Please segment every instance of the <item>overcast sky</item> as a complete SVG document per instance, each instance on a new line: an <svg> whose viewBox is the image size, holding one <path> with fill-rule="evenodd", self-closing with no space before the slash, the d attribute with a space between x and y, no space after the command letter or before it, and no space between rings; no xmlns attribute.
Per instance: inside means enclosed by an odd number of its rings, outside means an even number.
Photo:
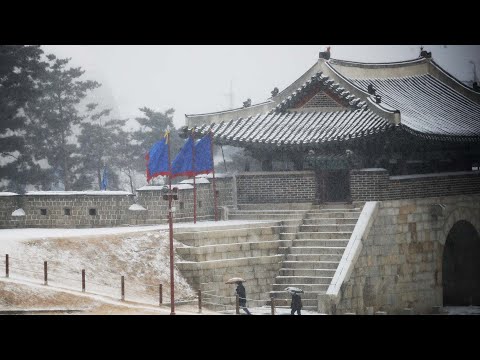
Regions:
<svg viewBox="0 0 480 360"><path fill-rule="evenodd" d="M44 45L45 53L52 53L61 58L70 57L72 66L79 66L86 70L84 78L98 81L103 85L100 90L96 90L92 100L114 109L114 115L123 118L133 118L140 115L138 108L146 106L158 111L164 111L171 107L175 109L174 123L176 127L185 125L184 115L219 111L230 108L230 87L232 83L234 107L241 107L246 98L251 98L253 104L264 101L270 97L270 91L276 86L281 91L308 70L318 60L318 52L325 50L327 45L183 45ZM433 60L461 81L473 81L473 60L477 68L477 78L480 74L480 46L434 45L424 45L425 50L432 51ZM390 62L417 58L420 52L420 45L383 46L361 45L331 45L332 58L363 62Z"/></svg>

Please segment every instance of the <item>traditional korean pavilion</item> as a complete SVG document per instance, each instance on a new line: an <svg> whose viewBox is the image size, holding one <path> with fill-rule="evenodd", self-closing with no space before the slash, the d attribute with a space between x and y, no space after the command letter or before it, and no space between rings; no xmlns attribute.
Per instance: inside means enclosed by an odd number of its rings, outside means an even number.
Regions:
<svg viewBox="0 0 480 360"><path fill-rule="evenodd" d="M418 174L457 171L471 171L480 164L480 92L476 82L471 89L441 68L432 58L430 53L422 51L419 58L407 61L388 63L360 63L330 58L330 53L321 53L318 61L297 80L282 91L274 90L271 97L265 102L251 105L246 101L243 108L207 114L186 115L185 133L193 131L200 136L212 131L216 145L231 145L247 149L261 162L263 171L275 170L272 165L274 161L290 161L295 170L314 170L323 183L330 197L327 201L342 201L348 195L349 170L363 168L385 168L392 175Z"/></svg>

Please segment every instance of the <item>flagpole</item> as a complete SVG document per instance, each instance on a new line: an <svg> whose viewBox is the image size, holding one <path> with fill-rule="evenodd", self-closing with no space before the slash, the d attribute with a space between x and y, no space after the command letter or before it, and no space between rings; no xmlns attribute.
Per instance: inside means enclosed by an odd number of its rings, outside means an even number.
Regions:
<svg viewBox="0 0 480 360"><path fill-rule="evenodd" d="M194 224L196 224L196 212L197 208L196 193L196 182L195 163L195 141L194 132L192 131L192 156L192 162L193 178L193 182L194 190L193 188L194 202Z"/></svg>
<svg viewBox="0 0 480 360"><path fill-rule="evenodd" d="M168 214L169 226L169 231L170 253L170 289L171 301L170 299L171 307L171 311L170 315L175 315L175 305L174 300L175 302L174 289L174 265L173 242L173 224L172 201L172 195L171 170L170 147L170 134L171 133L167 132L168 159L168 168L169 172L168 176L169 182L169 210Z"/></svg>
<svg viewBox="0 0 480 360"><path fill-rule="evenodd" d="M211 143L210 141L211 147L211 156L212 166L213 182L214 202L214 220L217 221L218 221L217 212L217 197L216 188L215 171L214 167L213 150L213 134L211 130L210 131L210 135Z"/></svg>

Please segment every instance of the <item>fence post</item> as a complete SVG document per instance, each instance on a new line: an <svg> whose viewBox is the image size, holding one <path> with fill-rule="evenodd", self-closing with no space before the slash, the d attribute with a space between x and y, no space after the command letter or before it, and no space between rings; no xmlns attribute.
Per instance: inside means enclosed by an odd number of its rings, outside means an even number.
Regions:
<svg viewBox="0 0 480 360"><path fill-rule="evenodd" d="M47 261L44 261L44 285L48 285L48 276L47 265Z"/></svg>
<svg viewBox="0 0 480 360"><path fill-rule="evenodd" d="M198 293L198 301L199 313L202 313L202 302L201 291L199 288Z"/></svg>
<svg viewBox="0 0 480 360"><path fill-rule="evenodd" d="M9 256L10 255L6 254L6 276L8 279L9 275Z"/></svg>
<svg viewBox="0 0 480 360"><path fill-rule="evenodd" d="M236 294L236 313L237 315L240 314L239 307L239 296L240 295Z"/></svg>
<svg viewBox="0 0 480 360"><path fill-rule="evenodd" d="M159 305L161 306L163 302L162 284L160 284L159 287Z"/></svg>
<svg viewBox="0 0 480 360"><path fill-rule="evenodd" d="M275 315L275 300L272 296L271 299L271 315Z"/></svg>
<svg viewBox="0 0 480 360"><path fill-rule="evenodd" d="M85 292L85 269L82 269L82 292Z"/></svg>
<svg viewBox="0 0 480 360"><path fill-rule="evenodd" d="M125 301L125 289L124 276L121 276L121 300L124 301Z"/></svg>

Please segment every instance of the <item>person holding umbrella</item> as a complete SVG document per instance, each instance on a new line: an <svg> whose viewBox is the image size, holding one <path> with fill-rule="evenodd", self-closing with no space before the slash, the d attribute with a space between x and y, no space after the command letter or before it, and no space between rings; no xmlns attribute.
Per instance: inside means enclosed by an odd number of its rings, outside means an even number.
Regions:
<svg viewBox="0 0 480 360"><path fill-rule="evenodd" d="M291 311L291 315L294 315L296 311L298 315L301 315L301 311L302 307L303 307L302 302L300 295L296 292L293 292L292 294Z"/></svg>
<svg viewBox="0 0 480 360"><path fill-rule="evenodd" d="M246 292L245 287L244 287L242 282L241 281L237 281L236 284L237 284L236 293L238 294L239 300L239 306L245 311L247 315L252 315L246 306Z"/></svg>
<svg viewBox="0 0 480 360"><path fill-rule="evenodd" d="M300 289L295 287L288 287L284 290L287 291L292 295L291 308L291 315L294 315L296 311L298 315L301 315L301 311L302 307L303 307L301 298L299 294L299 293L303 293L303 290Z"/></svg>

